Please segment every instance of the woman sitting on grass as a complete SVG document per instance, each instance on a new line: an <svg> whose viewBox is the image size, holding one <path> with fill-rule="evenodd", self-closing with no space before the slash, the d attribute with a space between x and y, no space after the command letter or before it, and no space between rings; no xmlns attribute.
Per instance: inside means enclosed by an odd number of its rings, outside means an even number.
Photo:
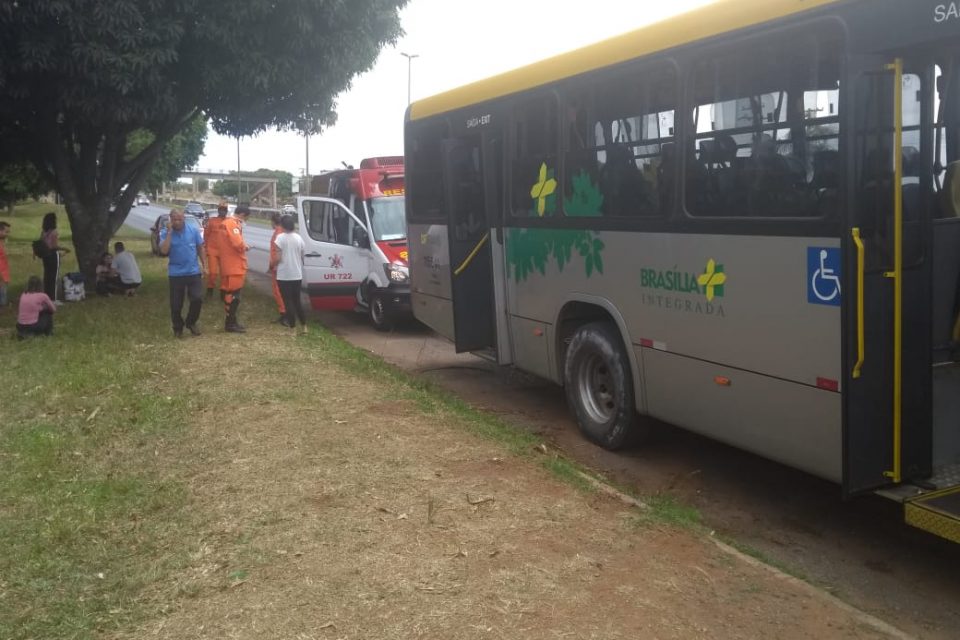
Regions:
<svg viewBox="0 0 960 640"><path fill-rule="evenodd" d="M52 335L53 329L53 322L52 315L56 311L56 307L51 299L44 291L43 281L38 276L30 276L25 292L20 296L17 321L17 335L19 340L34 335Z"/></svg>
<svg viewBox="0 0 960 640"><path fill-rule="evenodd" d="M102 296L108 296L112 293L124 291L120 281L119 275L113 265L113 256L108 252L104 252L101 256L100 261L96 268L96 292Z"/></svg>

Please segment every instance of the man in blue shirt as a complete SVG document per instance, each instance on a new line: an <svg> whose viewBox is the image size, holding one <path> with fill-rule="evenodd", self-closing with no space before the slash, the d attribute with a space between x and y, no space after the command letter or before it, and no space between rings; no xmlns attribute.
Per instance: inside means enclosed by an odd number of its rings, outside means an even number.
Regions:
<svg viewBox="0 0 960 640"><path fill-rule="evenodd" d="M185 223L184 212L172 208L166 227L160 231L160 255L169 256L168 272L170 292L170 307L173 330L175 337L182 337L184 325L195 336L202 334L196 324L201 312L203 283L202 276L206 271L205 253L203 249L204 241L199 228ZM186 321L181 314L185 295L190 300Z"/></svg>

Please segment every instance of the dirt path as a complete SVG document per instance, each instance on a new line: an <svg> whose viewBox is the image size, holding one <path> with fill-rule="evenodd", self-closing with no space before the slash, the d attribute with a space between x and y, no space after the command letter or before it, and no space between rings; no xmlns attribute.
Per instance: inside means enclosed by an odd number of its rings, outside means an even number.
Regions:
<svg viewBox="0 0 960 640"><path fill-rule="evenodd" d="M212 361L224 376L201 385L202 407L182 443L157 452L166 474L182 479L189 487L191 506L206 525L193 546L190 561L177 577L147 596L157 614L128 637L189 638L862 638L891 637L856 612L843 608L809 588L721 551L702 534L669 525L605 496L562 482L538 463L536 456L514 456L498 441L473 435L471 420L403 385L346 373L317 337L293 338L278 327L256 328L242 339L213 332L187 342L178 358L182 379L208 379ZM230 398L228 408L218 408L216 398Z"/></svg>

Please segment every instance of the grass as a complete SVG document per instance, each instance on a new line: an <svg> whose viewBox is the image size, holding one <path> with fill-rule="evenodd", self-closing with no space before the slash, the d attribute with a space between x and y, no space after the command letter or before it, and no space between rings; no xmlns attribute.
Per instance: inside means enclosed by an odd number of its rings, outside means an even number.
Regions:
<svg viewBox="0 0 960 640"><path fill-rule="evenodd" d="M61 308L56 315L54 338L14 341L15 308L0 311L0 359L3 363L0 411L0 532L0 638L85 638L130 624L136 613L135 601L143 588L183 561L173 541L188 523L185 492L177 481L161 478L148 463L165 438L178 437L196 402L165 380L176 358L155 342L170 331L163 309L165 290L160 263L148 261L149 243L140 233L120 236L143 266L144 294L134 299L97 298ZM11 301L15 302L29 275L40 275L43 266L32 258L30 242L39 235L40 219L50 206L30 205L16 210L6 248L11 261ZM70 239L61 215L61 238Z"/></svg>
<svg viewBox="0 0 960 640"><path fill-rule="evenodd" d="M171 339L163 262L150 257L147 236L124 229L119 237L138 258L145 283L136 299L93 297L80 304L63 306L55 316L55 337L19 342L13 339L14 310L0 311L0 359L3 363L0 420L0 638L91 638L127 630L151 613L157 588L189 562L188 551L200 536L204 515L193 508L186 484L163 466L164 453L184 444L192 421L212 408L216 401L195 374L180 369L178 354L190 344ZM315 361L302 363L307 368L336 369L378 384L378 401L404 400L426 415L492 441L519 458L534 461L554 476L587 493L595 491L581 476L582 467L543 447L541 440L491 414L478 411L446 389L404 372L318 327L299 343ZM51 205L26 205L6 219L14 225L7 245L12 277L10 300L15 301L28 275L40 275L43 266L32 258L30 244L39 234L41 217ZM667 498L654 498L646 518L693 529L700 522L698 513ZM244 305L252 321L266 323L273 313L268 297L249 295ZM251 385L243 390L255 404L282 401L284 392ZM232 567L227 580L241 583L259 561L252 550L248 562ZM266 353L273 370L284 371L298 363ZM187 581L174 596L196 597L201 590ZM65 215L60 215L62 239L70 241ZM206 305L204 313L219 316L216 305ZM208 375L218 375L213 364Z"/></svg>

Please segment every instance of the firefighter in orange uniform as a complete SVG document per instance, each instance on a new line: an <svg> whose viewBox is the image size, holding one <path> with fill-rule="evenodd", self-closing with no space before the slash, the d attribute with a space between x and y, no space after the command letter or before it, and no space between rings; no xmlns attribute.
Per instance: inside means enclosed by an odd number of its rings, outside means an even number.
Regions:
<svg viewBox="0 0 960 640"><path fill-rule="evenodd" d="M226 314L225 331L235 333L245 333L245 327L238 322L237 315L241 292L244 285L247 268L247 252L249 248L244 239L243 228L250 214L249 206L244 204L237 207L233 218L224 218L220 246L220 286Z"/></svg>
<svg viewBox="0 0 960 640"><path fill-rule="evenodd" d="M273 233L270 241L269 250L269 264L274 264L278 259L279 250L275 243L276 239L283 231L280 222L283 216L279 211L272 214ZM283 320L285 316L285 307L278 284L276 270L271 269L273 295L279 311L279 321Z"/></svg>
<svg viewBox="0 0 960 640"><path fill-rule="evenodd" d="M218 282L220 275L220 246L222 242L223 224L228 212L228 204L222 200L217 206L218 217L207 219L204 230L204 245L206 249L208 270L207 291L207 297L212 298L213 290L218 287Z"/></svg>

